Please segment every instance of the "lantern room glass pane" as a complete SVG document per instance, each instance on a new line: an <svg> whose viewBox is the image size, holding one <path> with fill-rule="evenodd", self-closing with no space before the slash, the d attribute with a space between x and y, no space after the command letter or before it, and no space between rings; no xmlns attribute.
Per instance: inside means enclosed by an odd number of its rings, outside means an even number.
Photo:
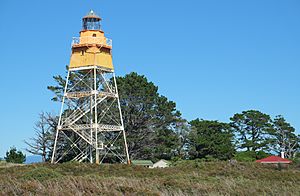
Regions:
<svg viewBox="0 0 300 196"><path fill-rule="evenodd" d="M83 30L100 30L101 26L100 21L98 18L84 18L83 21Z"/></svg>

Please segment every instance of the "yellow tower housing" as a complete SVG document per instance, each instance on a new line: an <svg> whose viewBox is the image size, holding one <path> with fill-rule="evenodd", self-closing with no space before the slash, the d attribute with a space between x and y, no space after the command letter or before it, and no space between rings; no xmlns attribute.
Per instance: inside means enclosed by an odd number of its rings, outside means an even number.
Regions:
<svg viewBox="0 0 300 196"><path fill-rule="evenodd" d="M113 71L112 54L111 56L112 44L112 40L105 37L104 32L100 30L100 26L101 18L98 16L91 10L87 15L82 18L83 26L80 32L80 37L73 38L72 47L72 53L70 62L69 67L70 69L77 68L92 66L98 66L109 71Z"/></svg>

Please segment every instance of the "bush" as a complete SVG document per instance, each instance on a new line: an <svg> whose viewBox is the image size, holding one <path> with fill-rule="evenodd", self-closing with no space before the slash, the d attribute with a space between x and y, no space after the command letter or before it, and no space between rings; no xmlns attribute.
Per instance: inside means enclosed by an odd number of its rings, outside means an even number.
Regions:
<svg viewBox="0 0 300 196"><path fill-rule="evenodd" d="M240 151L242 152L237 152L234 157L237 161L246 162L252 162L258 159L266 158L267 157L271 155L263 151L253 152L255 151Z"/></svg>
<svg viewBox="0 0 300 196"><path fill-rule="evenodd" d="M256 153L252 151L244 151L242 152L237 152L234 157L237 161L246 162L252 162L256 160L255 155L256 157Z"/></svg>
<svg viewBox="0 0 300 196"><path fill-rule="evenodd" d="M40 181L56 178L63 176L61 174L49 168L42 167L38 167L25 173L22 177L27 180L36 180Z"/></svg>
<svg viewBox="0 0 300 196"><path fill-rule="evenodd" d="M6 152L6 156L5 159L7 162L14 163L24 163L26 159L26 155L24 155L21 151L17 151L17 149L15 147L11 147L9 151Z"/></svg>
<svg viewBox="0 0 300 196"><path fill-rule="evenodd" d="M256 153L256 159L262 159L267 157L271 155L272 154L269 154L263 151L259 151L257 152Z"/></svg>

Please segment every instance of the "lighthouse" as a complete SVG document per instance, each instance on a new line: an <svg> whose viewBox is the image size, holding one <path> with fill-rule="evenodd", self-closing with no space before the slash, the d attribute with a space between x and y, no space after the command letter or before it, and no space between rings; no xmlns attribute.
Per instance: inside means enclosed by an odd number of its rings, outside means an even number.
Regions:
<svg viewBox="0 0 300 196"><path fill-rule="evenodd" d="M73 37L72 42L72 51L65 84L64 92L62 98L62 104L56 132L51 162L56 163L66 161L72 161L96 163L112 163L117 162L126 163L130 163L121 109L116 80L112 58L112 40L106 37L101 28L101 18L92 9L87 15L82 18L82 28L78 37Z"/></svg>
<svg viewBox="0 0 300 196"><path fill-rule="evenodd" d="M83 17L82 22L82 29L80 32L80 37L74 37L72 44L72 53L69 67L72 69L77 68L88 67L92 65L98 66L109 71L113 71L112 56L111 57L112 45L112 40L105 37L104 33L101 29L101 18L98 16L91 10L87 15Z"/></svg>

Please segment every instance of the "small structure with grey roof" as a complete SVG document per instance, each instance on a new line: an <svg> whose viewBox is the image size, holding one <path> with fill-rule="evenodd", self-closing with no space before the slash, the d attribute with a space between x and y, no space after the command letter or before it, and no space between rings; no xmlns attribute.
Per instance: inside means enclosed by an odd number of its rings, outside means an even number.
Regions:
<svg viewBox="0 0 300 196"><path fill-rule="evenodd" d="M150 160L133 160L130 162L134 165L142 166L146 167L150 168L148 167L153 167L153 162Z"/></svg>

